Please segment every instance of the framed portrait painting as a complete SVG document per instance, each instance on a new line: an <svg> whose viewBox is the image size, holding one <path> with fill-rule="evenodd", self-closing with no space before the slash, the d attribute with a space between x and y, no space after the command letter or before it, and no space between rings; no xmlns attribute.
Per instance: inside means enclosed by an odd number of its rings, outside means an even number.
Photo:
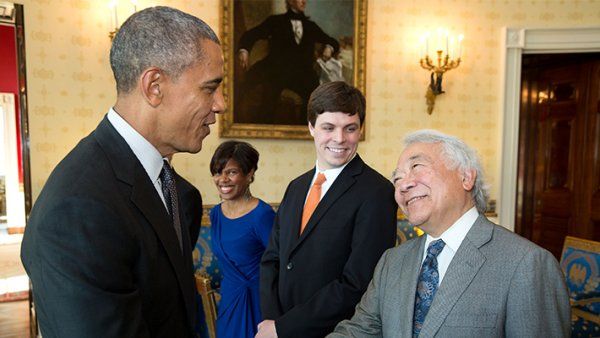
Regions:
<svg viewBox="0 0 600 338"><path fill-rule="evenodd" d="M220 137L233 137L292 139L310 139L307 126L306 109L310 94L319 84L332 81L344 81L357 87L364 93L365 87L365 65L367 0L222 0L222 44L225 60L224 93L228 103L228 110L221 116Z"/></svg>

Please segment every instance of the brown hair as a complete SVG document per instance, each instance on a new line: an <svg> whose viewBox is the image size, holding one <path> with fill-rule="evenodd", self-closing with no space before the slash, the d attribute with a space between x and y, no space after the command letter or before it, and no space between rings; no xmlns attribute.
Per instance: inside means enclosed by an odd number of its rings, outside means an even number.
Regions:
<svg viewBox="0 0 600 338"><path fill-rule="evenodd" d="M314 127L317 116L325 112L342 112L351 116L357 114L359 115L360 123L362 127L365 118L366 110L366 101L364 95L356 88L342 81L337 81L322 84L313 91L308 101L307 114L307 120Z"/></svg>

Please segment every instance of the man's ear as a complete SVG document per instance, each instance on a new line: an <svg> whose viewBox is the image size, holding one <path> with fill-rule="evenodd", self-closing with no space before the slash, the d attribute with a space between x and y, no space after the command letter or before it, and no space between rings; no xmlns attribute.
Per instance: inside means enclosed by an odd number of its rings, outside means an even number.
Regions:
<svg viewBox="0 0 600 338"><path fill-rule="evenodd" d="M314 127L309 120L308 124L309 130L311 136L314 137Z"/></svg>
<svg viewBox="0 0 600 338"><path fill-rule="evenodd" d="M472 169L470 169L464 171L461 176L462 180L462 187L467 191L471 191L473 188L475 184L476 177L477 175L476 170Z"/></svg>
<svg viewBox="0 0 600 338"><path fill-rule="evenodd" d="M162 101L163 95L161 91L161 86L165 81L165 77L161 70L155 67L152 67L145 70L141 75L141 90L142 94L148 103L153 107L157 107Z"/></svg>

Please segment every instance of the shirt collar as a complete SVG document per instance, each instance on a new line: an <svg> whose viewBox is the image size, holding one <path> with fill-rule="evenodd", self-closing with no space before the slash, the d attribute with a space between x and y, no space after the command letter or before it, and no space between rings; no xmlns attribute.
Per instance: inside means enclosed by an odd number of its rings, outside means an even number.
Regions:
<svg viewBox="0 0 600 338"><path fill-rule="evenodd" d="M316 177L318 173L322 173L325 175L327 182L333 182L339 175L348 164L353 160L356 155L356 152L353 157L347 162L343 165L339 167L335 168L322 170L319 168L318 159L316 161L315 168L316 168L314 177Z"/></svg>
<svg viewBox="0 0 600 338"><path fill-rule="evenodd" d="M140 134L111 107L107 115L109 121L117 131L124 139L140 162L150 178L152 182L157 181L163 165L163 158L156 148Z"/></svg>
<svg viewBox="0 0 600 338"><path fill-rule="evenodd" d="M438 238L434 238L428 234L426 239L425 248L427 248L431 242L441 238L444 242L446 247L450 249L455 253L458 249L469 231L479 215L476 207L473 207L465 213L449 228Z"/></svg>

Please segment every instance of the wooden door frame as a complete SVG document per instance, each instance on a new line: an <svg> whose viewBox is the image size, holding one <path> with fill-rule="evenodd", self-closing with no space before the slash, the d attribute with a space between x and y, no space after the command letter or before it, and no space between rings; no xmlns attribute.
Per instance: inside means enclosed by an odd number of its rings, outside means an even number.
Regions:
<svg viewBox="0 0 600 338"><path fill-rule="evenodd" d="M502 132L502 140L499 144L501 156L500 169L500 195L498 206L499 223L505 227L514 231L516 210L519 133L522 58L523 54L575 53L594 52L600 52L600 26L598 27L564 28L515 28L505 27L503 31L502 66L504 70L503 82L501 88L502 93L501 110L499 125Z"/></svg>

